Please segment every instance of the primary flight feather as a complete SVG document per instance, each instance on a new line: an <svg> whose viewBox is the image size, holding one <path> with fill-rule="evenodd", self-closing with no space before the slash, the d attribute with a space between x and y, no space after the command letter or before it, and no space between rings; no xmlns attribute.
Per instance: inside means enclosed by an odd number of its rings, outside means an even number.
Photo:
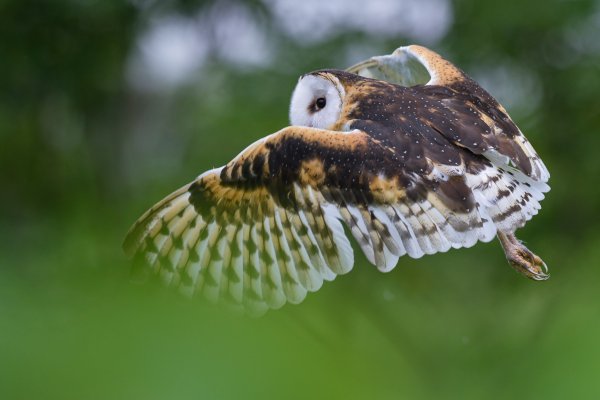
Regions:
<svg viewBox="0 0 600 400"><path fill-rule="evenodd" d="M402 255L417 257L489 241L498 236L511 265L531 279L547 279L545 263L517 240L513 233L537 213L548 189L549 171L503 107L472 79L433 51L415 45L399 48L390 56L375 57L346 70L322 70L303 75L294 90L290 107L291 125L254 143L226 165L204 173L151 208L132 227L124 243L125 251L144 269L160 275L165 282L190 294L200 292L213 301L222 299L256 313L302 301L308 292L319 290L323 282L351 270L355 255L343 228L344 223L370 262L384 272L393 269Z"/></svg>

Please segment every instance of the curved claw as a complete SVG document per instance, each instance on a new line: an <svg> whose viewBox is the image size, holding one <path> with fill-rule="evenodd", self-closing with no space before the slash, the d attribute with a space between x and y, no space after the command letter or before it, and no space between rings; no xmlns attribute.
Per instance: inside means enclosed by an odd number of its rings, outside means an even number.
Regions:
<svg viewBox="0 0 600 400"><path fill-rule="evenodd" d="M546 280L550 277L546 263L538 256L532 252L516 238L515 234L507 234L498 232L498 237L504 249L508 262L516 271L533 280L540 281Z"/></svg>
<svg viewBox="0 0 600 400"><path fill-rule="evenodd" d="M548 270L547 265L537 256L526 249L528 253L526 254L520 254L515 257L511 257L507 256L508 261L511 266L520 273L531 279L538 281L547 280L550 276L547 272Z"/></svg>

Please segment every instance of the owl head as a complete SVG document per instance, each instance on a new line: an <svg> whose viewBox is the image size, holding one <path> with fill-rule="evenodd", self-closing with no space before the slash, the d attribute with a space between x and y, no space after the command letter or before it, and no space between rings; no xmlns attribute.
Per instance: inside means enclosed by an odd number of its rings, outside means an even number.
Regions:
<svg viewBox="0 0 600 400"><path fill-rule="evenodd" d="M341 71L327 71L323 70L310 73L300 77L292 96L290 107L290 121L292 125L304 126L325 129L329 128L336 123L340 117L345 95L345 90L344 86L339 78L339 73L344 73Z"/></svg>

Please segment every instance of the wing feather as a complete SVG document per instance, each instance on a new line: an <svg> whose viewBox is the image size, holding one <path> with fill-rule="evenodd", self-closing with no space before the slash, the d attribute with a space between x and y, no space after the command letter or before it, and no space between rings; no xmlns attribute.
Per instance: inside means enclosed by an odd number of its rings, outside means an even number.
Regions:
<svg viewBox="0 0 600 400"><path fill-rule="evenodd" d="M398 162L397 151L363 131L339 132L300 127L289 127L253 144L227 165L207 172L169 196L145 213L131 229L124 243L126 253L146 262L146 270L189 295L200 294L212 301L222 301L256 314L283 306L286 302L299 303L311 292L318 290L322 284L350 271L354 262L354 254L342 223L346 224L369 261L383 271L391 271L404 253L415 258L492 239L504 219L509 225L530 218L537 210L545 188L544 184L514 169L497 170L491 167L486 173L472 174L463 160L450 165L435 164L424 154L419 165L425 171L420 175L404 169L406 165ZM507 185L512 188L510 201L501 200ZM527 184L532 187L533 195L520 187ZM522 205L520 210L513 210L515 201Z"/></svg>
<svg viewBox="0 0 600 400"><path fill-rule="evenodd" d="M411 87L415 94L414 104L418 104L422 114L420 119L412 120L417 125L422 122L438 131L456 145L468 149L476 154L482 154L495 165L502 167L511 164L536 181L547 182L550 176L548 170L528 140L510 118L505 109L486 91L457 67L432 50L416 45L411 45L398 48L390 55L373 57L349 68L348 71L367 77L371 77L402 86ZM444 107L452 112L446 118L429 102L436 99L442 99Z"/></svg>

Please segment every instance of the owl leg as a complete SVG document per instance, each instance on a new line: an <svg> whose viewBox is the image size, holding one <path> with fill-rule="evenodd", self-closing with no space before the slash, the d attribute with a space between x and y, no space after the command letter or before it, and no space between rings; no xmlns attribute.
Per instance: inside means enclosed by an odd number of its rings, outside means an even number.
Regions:
<svg viewBox="0 0 600 400"><path fill-rule="evenodd" d="M516 237L513 233L506 233L498 232L497 235L503 248L508 261L511 266L520 273L531 279L538 281L545 280L550 277L547 273L548 269L542 259L533 253L524 245Z"/></svg>

